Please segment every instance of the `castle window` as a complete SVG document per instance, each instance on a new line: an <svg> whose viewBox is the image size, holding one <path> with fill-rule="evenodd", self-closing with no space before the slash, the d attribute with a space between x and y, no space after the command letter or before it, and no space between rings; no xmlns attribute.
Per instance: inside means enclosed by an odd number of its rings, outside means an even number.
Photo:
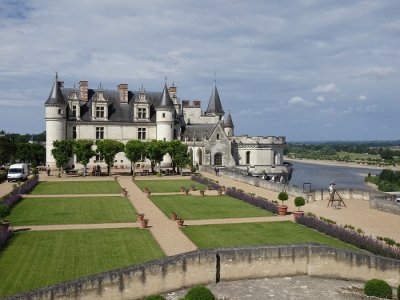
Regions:
<svg viewBox="0 0 400 300"><path fill-rule="evenodd" d="M73 126L72 129L72 138L75 139L77 138L77 135L76 126Z"/></svg>
<svg viewBox="0 0 400 300"><path fill-rule="evenodd" d="M104 139L104 127L96 127L96 139Z"/></svg>
<svg viewBox="0 0 400 300"><path fill-rule="evenodd" d="M147 112L146 108L138 108L138 118L141 119L146 119L147 117Z"/></svg>
<svg viewBox="0 0 400 300"><path fill-rule="evenodd" d="M77 106L73 105L75 106L72 106L72 116L75 117L77 116Z"/></svg>
<svg viewBox="0 0 400 300"><path fill-rule="evenodd" d="M217 134L216 139L219 140L220 140L220 134Z"/></svg>
<svg viewBox="0 0 400 300"><path fill-rule="evenodd" d="M165 118L165 113L163 113L162 116L162 118Z"/></svg>
<svg viewBox="0 0 400 300"><path fill-rule="evenodd" d="M246 164L250 164L250 151L246 151Z"/></svg>
<svg viewBox="0 0 400 300"><path fill-rule="evenodd" d="M104 118L104 107L96 107L96 117L99 118Z"/></svg>
<svg viewBox="0 0 400 300"><path fill-rule="evenodd" d="M145 140L146 138L146 128L138 128L138 139L141 140Z"/></svg>
<svg viewBox="0 0 400 300"><path fill-rule="evenodd" d="M61 115L62 114L62 110L60 109L58 109L58 114Z"/></svg>

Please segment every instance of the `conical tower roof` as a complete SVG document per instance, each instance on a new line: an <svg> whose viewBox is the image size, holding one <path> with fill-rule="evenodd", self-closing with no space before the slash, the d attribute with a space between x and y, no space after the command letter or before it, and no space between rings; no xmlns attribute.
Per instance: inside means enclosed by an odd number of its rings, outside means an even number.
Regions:
<svg viewBox="0 0 400 300"><path fill-rule="evenodd" d="M229 110L228 113L228 114L224 121L225 128L226 127L231 128L235 128L234 127L231 114Z"/></svg>
<svg viewBox="0 0 400 300"><path fill-rule="evenodd" d="M59 85L57 73L56 76L52 89L48 98L46 102L45 101L45 105L65 105L67 104L62 93Z"/></svg>
<svg viewBox="0 0 400 300"><path fill-rule="evenodd" d="M215 83L214 84L206 113L207 114L224 115L224 110L223 110L219 95L217 87Z"/></svg>
<svg viewBox="0 0 400 300"><path fill-rule="evenodd" d="M170 97L167 86L166 87L166 83L165 85L161 96L161 100L160 103L159 108L171 108L175 109L174 104L170 98Z"/></svg>

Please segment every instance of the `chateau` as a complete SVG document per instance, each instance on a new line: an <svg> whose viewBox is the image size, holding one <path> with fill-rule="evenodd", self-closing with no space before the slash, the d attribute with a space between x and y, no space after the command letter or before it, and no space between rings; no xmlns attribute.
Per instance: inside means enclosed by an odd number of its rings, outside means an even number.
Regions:
<svg viewBox="0 0 400 300"><path fill-rule="evenodd" d="M130 91L127 84L119 84L116 90L106 90L101 86L96 89L89 88L88 81L80 81L78 88L65 88L63 83L57 76L45 105L46 133L46 164L55 167L55 160L52 155L53 141L69 139L86 139L90 140L107 139L117 140L125 143L130 140L161 140L165 141L180 140L188 145L189 151L193 159L193 165L208 166L235 167L255 176L263 175L270 180L285 182L290 181L291 167L283 162L283 148L285 144L285 137L268 136L264 137L235 136L233 119L230 112L226 113L223 108L216 84L213 85L209 102L205 112L201 106L201 101L180 100L177 96L177 88L173 85L168 88L166 84L161 92L146 91L143 87L137 91ZM114 168L130 168L131 163L122 152L115 156ZM97 155L90 160L88 167L99 164L104 164ZM169 167L171 162L169 156L165 155L162 167ZM146 169L150 164L148 160L142 163ZM70 164L80 165L72 157Z"/></svg>

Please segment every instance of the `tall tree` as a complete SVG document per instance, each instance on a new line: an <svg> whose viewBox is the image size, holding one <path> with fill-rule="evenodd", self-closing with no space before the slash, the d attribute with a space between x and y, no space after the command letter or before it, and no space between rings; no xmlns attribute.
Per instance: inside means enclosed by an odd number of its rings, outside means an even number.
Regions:
<svg viewBox="0 0 400 300"><path fill-rule="evenodd" d="M7 163L12 161L12 158L14 151L15 153L16 145L13 139L7 136L0 136L0 164L2 164Z"/></svg>
<svg viewBox="0 0 400 300"><path fill-rule="evenodd" d="M191 163L190 159L190 155L188 153L188 149L187 145L182 143L183 142L176 140L172 140L174 141L167 142L167 151L168 153L171 157L173 165L173 171L175 174L175 166L179 167L177 168L182 168Z"/></svg>
<svg viewBox="0 0 400 300"><path fill-rule="evenodd" d="M154 172L154 168L157 163L158 165L158 171L159 173L161 168L160 164L163 159L163 157L167 152L167 142L156 140L152 140L146 143L146 156L151 162L151 171Z"/></svg>
<svg viewBox="0 0 400 300"><path fill-rule="evenodd" d="M72 140L65 140L59 141L57 140L53 142L53 144L52 155L56 161L56 165L59 170L59 176L61 172L62 168L66 165L73 154L73 147L74 141Z"/></svg>
<svg viewBox="0 0 400 300"><path fill-rule="evenodd" d="M146 151L146 145L145 143L140 141L141 140L130 140L125 146L125 155L131 162L131 176L133 173L133 164L145 157Z"/></svg>
<svg viewBox="0 0 400 300"><path fill-rule="evenodd" d="M84 166L83 175L83 176L87 176L86 175L87 164L89 163L90 158L92 158L96 154L94 150L92 149L93 143L93 141L89 140L76 140L73 146L73 152L76 156L77 161L82 162L80 163Z"/></svg>
<svg viewBox="0 0 400 300"><path fill-rule="evenodd" d="M107 173L109 176L111 167L114 161L115 155L120 152L123 152L125 147L123 143L113 140L97 140L96 143L97 148L96 151L105 161L107 165Z"/></svg>
<svg viewBox="0 0 400 300"><path fill-rule="evenodd" d="M26 162L34 162L32 161L40 162L44 162L45 160L45 147L39 144L35 143L17 143L15 158L21 161Z"/></svg>

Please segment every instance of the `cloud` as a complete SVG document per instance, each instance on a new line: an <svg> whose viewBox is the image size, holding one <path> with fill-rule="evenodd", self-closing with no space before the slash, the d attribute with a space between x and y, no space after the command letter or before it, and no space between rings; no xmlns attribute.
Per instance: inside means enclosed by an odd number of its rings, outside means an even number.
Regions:
<svg viewBox="0 0 400 300"><path fill-rule="evenodd" d="M317 99L317 101L321 102L325 102L326 101L324 96L318 96Z"/></svg>
<svg viewBox="0 0 400 300"><path fill-rule="evenodd" d="M364 95L360 94L357 98L358 101L363 101L367 100L367 97Z"/></svg>
<svg viewBox="0 0 400 300"><path fill-rule="evenodd" d="M363 77L371 79L377 79L379 80L388 78L393 76L397 74L398 72L395 68L391 67L374 67L372 68L368 68L363 70L357 71L352 74L352 77Z"/></svg>
<svg viewBox="0 0 400 300"><path fill-rule="evenodd" d="M288 100L288 104L290 105L294 105L309 106L313 106L314 104L306 100L301 97L297 96L295 96Z"/></svg>
<svg viewBox="0 0 400 300"><path fill-rule="evenodd" d="M317 86L312 89L312 92L317 93L326 93L335 92L339 92L339 90L336 86L336 84L332 83L327 83L329 84L325 84L319 85Z"/></svg>
<svg viewBox="0 0 400 300"><path fill-rule="evenodd" d="M384 27L385 27L392 30L400 30L400 20L396 20L391 22L385 23Z"/></svg>

